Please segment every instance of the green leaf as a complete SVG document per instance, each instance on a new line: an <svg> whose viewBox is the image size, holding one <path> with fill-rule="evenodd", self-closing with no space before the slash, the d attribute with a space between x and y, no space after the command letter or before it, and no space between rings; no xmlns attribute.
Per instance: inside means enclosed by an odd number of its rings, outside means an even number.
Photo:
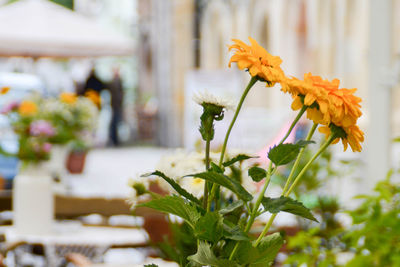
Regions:
<svg viewBox="0 0 400 267"><path fill-rule="evenodd" d="M288 143L284 144L280 144L271 148L268 154L268 158L277 166L288 164L296 158L300 151L300 149L311 143L315 143L312 141L307 141L301 140L295 144Z"/></svg>
<svg viewBox="0 0 400 267"><path fill-rule="evenodd" d="M252 242L248 241L244 241L240 243L238 250L236 254L235 259L243 266L259 267L270 266L274 260L276 256L284 242L282 237L278 232L273 234L269 235L262 238L261 241L257 247L254 247L255 241Z"/></svg>
<svg viewBox="0 0 400 267"><path fill-rule="evenodd" d="M226 239L229 239L239 241L246 241L250 240L250 239L246 233L237 225L235 225L232 223L226 220L225 219L223 226L224 231L223 234Z"/></svg>
<svg viewBox="0 0 400 267"><path fill-rule="evenodd" d="M201 265L202 266L206 265L206 266L227 267L225 266L234 267L240 267L239 265L232 261L225 259L218 259L214 254L211 249L209 245L204 242L200 241L198 246L198 250L196 254L193 255L188 257L189 260Z"/></svg>
<svg viewBox="0 0 400 267"><path fill-rule="evenodd" d="M225 187L229 189L233 192L237 194L239 198L244 200L245 201L249 201L253 199L253 196L243 188L243 187L238 181L231 179L228 177L222 174L212 171L207 171L209 172L205 172L189 175L187 176L191 176L203 179L220 185Z"/></svg>
<svg viewBox="0 0 400 267"><path fill-rule="evenodd" d="M198 239L210 241L215 243L216 242L222 238L223 234L223 220L222 215L216 212L208 212L198 220L195 226L194 231L195 229L195 234L198 238Z"/></svg>
<svg viewBox="0 0 400 267"><path fill-rule="evenodd" d="M144 267L160 267L158 265L154 264L146 264L148 265L144 265Z"/></svg>
<svg viewBox="0 0 400 267"><path fill-rule="evenodd" d="M219 166L212 162L211 163L211 169L216 172L218 173L222 173L220 174L224 173L224 169L219 167Z"/></svg>
<svg viewBox="0 0 400 267"><path fill-rule="evenodd" d="M220 210L219 211L220 214L224 215L232 212L236 209L244 205L244 202L241 200L237 200L239 201L235 201L224 208L223 208Z"/></svg>
<svg viewBox="0 0 400 267"><path fill-rule="evenodd" d="M278 198L274 198L264 197L262 201L262 205L264 206L265 211L268 211L272 213L277 213L281 211L287 212L296 215L318 222L317 220L312 214L309 209L305 207L302 203L287 197L282 196Z"/></svg>
<svg viewBox="0 0 400 267"><path fill-rule="evenodd" d="M240 161L246 160L252 158L257 158L257 156L249 156L244 154L241 154L237 155L237 156L233 158L228 161L224 162L223 165L225 167L227 167L239 161Z"/></svg>
<svg viewBox="0 0 400 267"><path fill-rule="evenodd" d="M310 144L315 144L315 141L309 140L300 140L295 144L300 146L303 147L304 147Z"/></svg>
<svg viewBox="0 0 400 267"><path fill-rule="evenodd" d="M248 174L252 179L253 181L258 182L262 180L262 179L266 177L267 173L267 171L262 168L258 167L253 167L248 170Z"/></svg>
<svg viewBox="0 0 400 267"><path fill-rule="evenodd" d="M201 216L201 214L196 207L191 204L187 202L182 198L174 195L175 196L168 196L161 198L152 200L148 202L138 205L139 206L147 207L152 208L161 212L177 215L186 221L194 228L194 226Z"/></svg>
<svg viewBox="0 0 400 267"><path fill-rule="evenodd" d="M202 205L201 201L191 194L184 189L171 178L168 177L163 173L159 171L156 171L154 172L142 175L142 177L147 177L153 175L154 175L158 176L162 178L172 186L175 190L178 193L189 200L201 206Z"/></svg>

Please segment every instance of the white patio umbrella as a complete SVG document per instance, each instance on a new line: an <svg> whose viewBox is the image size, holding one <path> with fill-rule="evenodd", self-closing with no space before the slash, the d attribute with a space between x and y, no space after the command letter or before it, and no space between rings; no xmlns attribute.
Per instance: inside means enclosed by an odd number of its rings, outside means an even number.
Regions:
<svg viewBox="0 0 400 267"><path fill-rule="evenodd" d="M12 4L6 5L0 8L0 56L58 57L112 56L129 55L133 53L133 43L131 39L120 35L112 31L108 30L89 19L77 13L52 2L45 0L21 0Z"/></svg>

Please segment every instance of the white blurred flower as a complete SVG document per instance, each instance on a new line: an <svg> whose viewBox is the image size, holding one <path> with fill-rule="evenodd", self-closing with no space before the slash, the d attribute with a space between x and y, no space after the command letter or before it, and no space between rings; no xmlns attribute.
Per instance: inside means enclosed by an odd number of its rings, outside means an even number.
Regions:
<svg viewBox="0 0 400 267"><path fill-rule="evenodd" d="M138 188L140 188L140 192L143 189L148 190L150 184L149 179L140 177L136 178L130 178L128 181L128 185L131 189L131 190L128 197L127 202L131 207L133 209L138 202L147 198L149 196L143 195L139 195L138 192Z"/></svg>
<svg viewBox="0 0 400 267"><path fill-rule="evenodd" d="M195 94L194 93L193 100L200 105L207 104L212 104L226 109L227 110L233 110L235 107L234 103L231 100L219 97L212 94L207 91L202 91L204 92L199 92Z"/></svg>
<svg viewBox="0 0 400 267"><path fill-rule="evenodd" d="M181 186L187 191L192 194L196 197L199 198L203 197L204 193L204 186L205 182L203 179L191 177L184 177L186 178L182 178L180 181Z"/></svg>

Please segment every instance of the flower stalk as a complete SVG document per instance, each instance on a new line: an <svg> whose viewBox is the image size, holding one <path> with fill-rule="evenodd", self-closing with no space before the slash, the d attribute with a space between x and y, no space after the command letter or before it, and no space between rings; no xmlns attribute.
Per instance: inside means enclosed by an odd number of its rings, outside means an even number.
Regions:
<svg viewBox="0 0 400 267"><path fill-rule="evenodd" d="M248 233L255 220L259 208L261 204L261 202L268 187L272 176L275 172L277 168L272 168L272 161L270 161L267 173L267 176L263 187L259 194L253 209L250 214L250 217L246 225L244 232ZM307 109L307 106L304 106L299 112L295 119L293 121L287 132L284 137L283 137L279 143L279 144L283 144L284 141L288 138L295 126L301 118ZM237 242L235 246L230 255L229 259L232 260L239 246L239 242ZM312 134L309 138L311 139ZM315 130L315 128L313 127L314 128L313 133Z"/></svg>
<svg viewBox="0 0 400 267"><path fill-rule="evenodd" d="M294 180L293 184L290 187L286 192L283 192L283 196L288 197L294 189L302 177L311 165L319 155L323 153L332 142L337 138L336 134L332 134L328 139L319 149L314 156L310 159L297 176ZM269 230L274 220L278 213L274 213L270 218L267 224L260 235L259 236L254 245L254 246L258 246L261 241L261 240L266 234ZM315 123L313 127L311 130L313 130Z"/></svg>

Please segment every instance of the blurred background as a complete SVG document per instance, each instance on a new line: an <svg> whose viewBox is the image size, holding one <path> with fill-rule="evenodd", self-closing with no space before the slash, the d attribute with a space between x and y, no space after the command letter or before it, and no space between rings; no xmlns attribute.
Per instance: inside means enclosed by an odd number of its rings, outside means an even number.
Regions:
<svg viewBox="0 0 400 267"><path fill-rule="evenodd" d="M0 97L0 109L12 100L21 100L32 92L38 92L44 97L56 97L66 92L84 95L90 88L99 94L101 102L95 122L96 128L91 137L90 150L80 171L64 171L56 202L56 218L74 218L96 212L75 210L63 202L66 198L87 199L125 200L129 195L128 179L155 168L160 159L181 147L191 152L202 146L198 128L201 108L192 101L193 93L204 89L237 102L250 76L235 66L227 68L231 54L228 49L233 37L248 43L249 36L256 40L272 54L283 58L282 68L286 75L302 78L303 74L309 72L327 79L339 78L343 88L358 88L357 95L363 99L362 106L363 115L359 122L366 139L361 153L344 152L341 145L334 146L331 152L333 165L351 161L351 171L327 182L323 190L338 195L345 201L360 193L370 192L377 181L385 177L390 168L400 165L400 145L392 141L400 135L400 0L133 0L1 0L0 5L0 87L10 87L8 94ZM279 85L269 89L258 83L250 94L227 147L262 154L287 127L287 122L297 114L290 109L291 97L280 92ZM9 191L12 187L12 180L18 172L18 159L0 156L0 175L3 179L4 197L2 211L10 210ZM18 143L5 116L0 115L0 138L2 146L10 150L17 149ZM123 201L105 211L103 201L88 207L107 217L118 214L117 207L121 207L120 214L129 214ZM217 126L213 149L220 147L228 124L233 115L232 111L226 113L226 119ZM9 222L11 214L3 213L1 220ZM344 182L343 177L353 177Z"/></svg>

